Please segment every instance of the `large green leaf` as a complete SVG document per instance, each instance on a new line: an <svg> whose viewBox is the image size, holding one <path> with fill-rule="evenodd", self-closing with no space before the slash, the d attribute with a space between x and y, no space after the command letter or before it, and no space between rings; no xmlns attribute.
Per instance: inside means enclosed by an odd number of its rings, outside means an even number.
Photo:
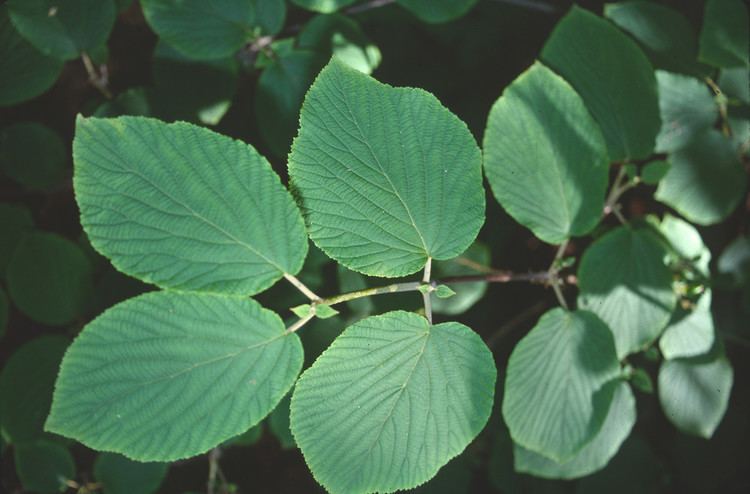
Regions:
<svg viewBox="0 0 750 494"><path fill-rule="evenodd" d="M332 494L359 494L400 490L414 487L432 478L443 465L462 451L484 426L491 412L496 373L492 355L478 335L459 323L451 322L432 326L422 317L413 313L396 311L362 320L349 327L316 361L300 378L292 398L291 425L295 438L315 478Z"/></svg>
<svg viewBox="0 0 750 494"><path fill-rule="evenodd" d="M661 118L661 129L656 139L656 152L674 152L684 147L694 140L696 136L711 128L717 120L719 115L718 107L707 85L696 78L657 70L656 75L659 91L659 103Z"/></svg>
<svg viewBox="0 0 750 494"><path fill-rule="evenodd" d="M66 338L59 336L45 336L30 341L16 350L4 366L0 375L0 424L3 436L12 444L40 439L43 435L43 425L50 408L53 387L59 365L69 342Z"/></svg>
<svg viewBox="0 0 750 494"><path fill-rule="evenodd" d="M636 39L642 47L656 68L677 72L697 75L700 70L697 63L698 41L690 21L680 12L661 4L642 0L635 0L604 5L604 15Z"/></svg>
<svg viewBox="0 0 750 494"><path fill-rule="evenodd" d="M622 358L629 354L643 349L656 339L668 322L677 300L672 288L672 275L665 263L666 248L650 230L622 226L608 233L594 242L584 253L578 273L579 289L579 306L595 313L608 325L614 335L618 358Z"/></svg>
<svg viewBox="0 0 750 494"><path fill-rule="evenodd" d="M517 344L510 357L508 364L502 413L514 442L525 448L559 462L564 462L572 458L588 443L592 441L601 428L610 406L615 388L604 385L618 376L619 366L611 332L599 318L587 311L568 311L558 308L549 311L542 316L535 327Z"/></svg>
<svg viewBox="0 0 750 494"><path fill-rule="evenodd" d="M116 8L113 0L19 0L9 0L7 3L11 20L18 32L41 52L46 55L63 60L69 60L78 57L82 52L97 48L105 43L116 19Z"/></svg>
<svg viewBox="0 0 750 494"><path fill-rule="evenodd" d="M735 209L743 198L746 187L746 174L736 152L733 142L716 130L712 129L697 136L689 145L669 156L671 167L660 183L655 195L656 199L673 208L690 221L702 225L714 224L724 219Z"/></svg>
<svg viewBox="0 0 750 494"><path fill-rule="evenodd" d="M267 161L249 145L186 123L167 124L143 117L121 117L114 119L79 118L74 142L75 188L83 225L94 247L123 272L160 286L188 290L249 295L265 290L285 273L296 274L302 266L308 246L299 210Z"/></svg>
<svg viewBox="0 0 750 494"><path fill-rule="evenodd" d="M293 50L288 53L279 55L266 67L258 80L255 93L254 108L259 131L275 155L284 157L288 155L295 133L304 96L325 61L321 54L306 50Z"/></svg>
<svg viewBox="0 0 750 494"><path fill-rule="evenodd" d="M292 3L309 10L322 13L331 13L336 11L357 1L358 0L291 0Z"/></svg>
<svg viewBox="0 0 750 494"><path fill-rule="evenodd" d="M704 62L717 67L743 67L748 68L750 51L750 21L746 4L740 0L707 0L705 6L702 29L700 35L700 42L699 59Z"/></svg>
<svg viewBox="0 0 750 494"><path fill-rule="evenodd" d="M15 181L31 189L46 189L58 184L69 174L69 155L61 138L56 132L40 124L29 122L22 122L0 129L0 169Z"/></svg>
<svg viewBox="0 0 750 494"><path fill-rule="evenodd" d="M397 0L397 3L407 9L422 21L430 23L441 23L449 21L464 15L476 4L478 0Z"/></svg>
<svg viewBox="0 0 750 494"><path fill-rule="evenodd" d="M75 439L94 449L120 453L138 461L169 461L200 454L255 425L271 411L294 383L303 361L302 347L296 334L287 334L280 318L253 300L215 295L154 292L131 299L115 306L88 324L66 353L55 388L51 412L45 426L47 430Z"/></svg>
<svg viewBox="0 0 750 494"><path fill-rule="evenodd" d="M65 447L57 443L40 440L17 445L14 449L14 460L18 476L25 491L41 494L54 494L68 490L66 481L75 479L75 465L73 457Z"/></svg>
<svg viewBox="0 0 750 494"><path fill-rule="evenodd" d="M6 106L20 103L41 94L51 87L61 72L63 63L58 60L44 55L17 33L9 18L7 5L3 3L0 7L0 74L0 106Z"/></svg>
<svg viewBox="0 0 750 494"><path fill-rule="evenodd" d="M27 235L21 240L10 260L7 271L8 292L15 305L33 320L50 325L66 325L82 314L93 290L93 266L79 246L67 239L55 234L39 231Z"/></svg>
<svg viewBox="0 0 750 494"><path fill-rule="evenodd" d="M711 290L700 296L695 306L688 309L680 307L675 311L669 324L659 340L659 347L664 357L668 359L691 357L707 353L712 347L715 339L713 318L711 312Z"/></svg>
<svg viewBox="0 0 750 494"><path fill-rule="evenodd" d="M727 407L733 382L733 371L729 361L719 350L716 349L709 354L693 358L668 360L663 363L660 369L658 379L658 390L660 402L667 418L677 427L684 432L700 436L706 438L710 438L723 417Z"/></svg>
<svg viewBox="0 0 750 494"><path fill-rule="evenodd" d="M144 15L150 26L164 41L189 58L202 60L221 59L231 57L247 43L262 34L276 34L282 27L286 14L286 6L284 0L141 0Z"/></svg>
<svg viewBox="0 0 750 494"><path fill-rule="evenodd" d="M496 198L515 220L531 229L536 236L549 243L558 244L571 237L586 234L595 227L602 215L608 178L608 162L606 145L599 129L578 95L568 83L542 64L536 63L510 85L492 107L484 136L485 172Z"/></svg>
<svg viewBox="0 0 750 494"><path fill-rule="evenodd" d="M0 277L5 278L6 274L7 266L17 246L25 235L33 229L34 223L31 213L25 206L13 204L0 203Z"/></svg>
<svg viewBox="0 0 750 494"><path fill-rule="evenodd" d="M629 385L624 381L610 383L616 387L609 410L600 430L595 437L570 459L562 463L558 463L542 455L526 449L521 446L515 445L514 452L514 464L516 471L523 472L546 478L572 479L588 475L605 467L610 460L614 457L623 442L628 436L636 420L635 400Z"/></svg>
<svg viewBox="0 0 750 494"><path fill-rule="evenodd" d="M110 453L102 453L97 458L94 464L94 476L97 482L102 485L102 493L107 494L151 494L157 491L167 472L169 465L165 463L144 463L132 461L122 455Z"/></svg>
<svg viewBox="0 0 750 494"><path fill-rule="evenodd" d="M541 57L544 62L563 76L575 88L601 127L612 162L627 159L644 158L651 154L660 125L656 84L653 68L647 58L635 43L608 21L580 8L574 6L559 23L544 46Z"/></svg>
<svg viewBox="0 0 750 494"><path fill-rule="evenodd" d="M419 89L390 87L346 66L334 58L322 71L308 93L302 108L299 133L294 142L289 160L289 170L292 181L300 196L312 239L327 254L351 269L372 275L396 277L413 273L422 268L429 257L441 260L455 258L471 244L484 220L484 190L482 185L480 152L466 125L439 103L435 97Z"/></svg>

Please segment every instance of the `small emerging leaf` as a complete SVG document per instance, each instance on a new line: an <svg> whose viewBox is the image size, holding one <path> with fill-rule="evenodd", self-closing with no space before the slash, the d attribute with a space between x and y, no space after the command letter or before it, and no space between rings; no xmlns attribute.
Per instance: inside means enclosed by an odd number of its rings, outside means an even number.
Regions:
<svg viewBox="0 0 750 494"><path fill-rule="evenodd" d="M629 377L630 381L635 388L645 393L652 394L654 391L654 385L652 380L649 374L644 370L640 368L633 368Z"/></svg>
<svg viewBox="0 0 750 494"><path fill-rule="evenodd" d="M657 185L662 178L666 175L669 170L670 166L669 162L660 160L650 162L644 166L641 174L641 178L644 183L648 185Z"/></svg>
<svg viewBox="0 0 750 494"><path fill-rule="evenodd" d="M339 314L339 311L328 305L324 304L319 304L315 306L315 316L321 319L325 319L333 317Z"/></svg>
<svg viewBox="0 0 750 494"><path fill-rule="evenodd" d="M457 294L456 292L447 285L440 285L435 289L435 293L438 298L445 299L449 298Z"/></svg>

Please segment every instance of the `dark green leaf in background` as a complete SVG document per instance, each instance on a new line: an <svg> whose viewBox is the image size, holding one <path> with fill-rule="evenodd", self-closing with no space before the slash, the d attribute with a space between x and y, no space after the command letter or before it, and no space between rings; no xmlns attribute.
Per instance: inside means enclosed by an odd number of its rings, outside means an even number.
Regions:
<svg viewBox="0 0 750 494"><path fill-rule="evenodd" d="M283 449L295 448L296 444L290 428L290 408L292 393L290 392L283 398L269 416L268 422L271 433L276 437Z"/></svg>
<svg viewBox="0 0 750 494"><path fill-rule="evenodd" d="M410 88L396 88L382 84L334 59L321 72L307 95L301 114L300 129L289 158L289 171L293 186L299 194L311 237L319 248L348 268L370 275L393 277L414 273L424 266L428 258L447 260L461 254L474 240L484 220L484 192L481 179L481 154L469 130L432 95L422 90Z"/></svg>
<svg viewBox="0 0 750 494"><path fill-rule="evenodd" d="M718 131L712 129L701 134L686 147L669 156L671 167L660 183L655 196L657 200L673 208L691 222L701 225L708 225L716 223L727 217L738 205L743 198L746 187L746 174L739 160L733 142Z"/></svg>
<svg viewBox="0 0 750 494"><path fill-rule="evenodd" d="M660 180L665 176L668 171L670 166L669 162L662 160L658 160L647 163L642 169L641 178L643 182L648 185L657 185Z"/></svg>
<svg viewBox="0 0 750 494"><path fill-rule="evenodd" d="M67 338L60 336L44 336L32 340L18 348L8 360L0 374L0 426L4 437L12 444L34 441L44 436L43 425L50 408L53 388L59 366L69 342Z"/></svg>
<svg viewBox="0 0 750 494"><path fill-rule="evenodd" d="M60 136L55 132L41 124L30 122L22 122L0 129L0 169L8 176L20 184L30 189L46 189L59 184L69 173L69 164L68 152Z"/></svg>
<svg viewBox="0 0 750 494"><path fill-rule="evenodd" d="M541 53L541 60L562 75L579 94L601 127L608 148L610 161L644 158L650 155L654 147L654 140L660 126L656 82L652 65L635 42L608 21L580 8L574 6L558 24L547 41Z"/></svg>
<svg viewBox="0 0 750 494"><path fill-rule="evenodd" d="M329 56L332 54L347 65L369 75L381 62L381 53L377 46L368 38L359 25L351 18L338 14L316 16L309 21L298 35L297 42L301 49L309 49L319 51Z"/></svg>
<svg viewBox="0 0 750 494"><path fill-rule="evenodd" d="M57 443L40 440L16 445L14 449L14 459L18 476L25 490L39 494L55 494L68 490L66 482L75 478L75 465L73 457L65 447Z"/></svg>
<svg viewBox="0 0 750 494"><path fill-rule="evenodd" d="M113 261L113 265L128 274L160 286L185 290L251 295L266 289L287 273L296 274L302 266L307 250L307 241L301 216L292 198L266 160L249 145L187 123L169 124L141 117L121 117L114 119L79 119L74 144L75 177L74 182L82 223L94 247Z"/></svg>
<svg viewBox="0 0 750 494"><path fill-rule="evenodd" d="M17 104L35 97L49 89L57 79L62 69L63 62L46 56L23 38L14 28L9 18L7 5L3 3L0 7L0 75L0 106L7 106Z"/></svg>
<svg viewBox="0 0 750 494"><path fill-rule="evenodd" d="M568 83L542 64L537 63L506 88L502 96L492 107L484 137L484 169L495 196L504 209L520 223L531 229L536 236L549 243L558 244L573 236L585 235L594 228L602 216L608 177L608 163L606 146L598 126L590 115L579 96Z"/></svg>
<svg viewBox="0 0 750 494"><path fill-rule="evenodd" d="M750 42L750 20L746 4L741 0L707 0L705 6L702 29L700 35L700 42L699 59L704 62L717 67L744 67L747 71L749 62Z"/></svg>
<svg viewBox="0 0 750 494"><path fill-rule="evenodd" d="M132 461L122 455L111 453L101 453L96 459L94 466L94 477L102 486L102 493L107 494L151 494L157 491L167 473L169 465L165 463L144 463Z"/></svg>
<svg viewBox="0 0 750 494"><path fill-rule="evenodd" d="M140 0L147 22L163 40L187 57L198 60L213 60L231 57L247 43L259 36L276 34L282 27L287 12L284 0Z"/></svg>
<svg viewBox="0 0 750 494"><path fill-rule="evenodd" d="M0 340L6 333L9 315L9 301L7 296L4 290L0 286Z"/></svg>
<svg viewBox="0 0 750 494"><path fill-rule="evenodd" d="M597 239L584 253L579 267L578 278L580 291L579 306L595 313L608 325L614 335L618 358L622 358L631 353L640 351L656 339L668 322L677 300L672 288L672 275L664 261L667 251L665 247L653 233L647 229L622 226Z"/></svg>
<svg viewBox="0 0 750 494"><path fill-rule="evenodd" d="M55 234L39 231L27 235L21 240L10 260L7 271L7 279L9 296L17 307L33 320L50 325L65 325L82 315L87 302L92 293L93 279L93 269L90 261L78 245L67 239Z"/></svg>
<svg viewBox="0 0 750 494"><path fill-rule="evenodd" d="M34 225L33 219L30 211L24 205L14 204L0 203L0 277L5 278L9 262L17 246L25 235L33 229Z"/></svg>
<svg viewBox="0 0 750 494"><path fill-rule="evenodd" d="M41 52L49 56L62 60L70 60L76 58L83 52L94 49L105 43L113 27L116 16L116 8L113 0L9 0L7 3L12 23L20 33L25 38Z"/></svg>
<svg viewBox="0 0 750 494"><path fill-rule="evenodd" d="M200 454L255 425L273 409L293 384L301 368L303 357L300 341L295 334L287 334L280 318L251 299L213 295L154 292L120 303L89 323L71 346L63 360L46 429L77 440L94 449L121 453L138 461L170 461Z"/></svg>
<svg viewBox="0 0 750 494"><path fill-rule="evenodd" d="M560 463L569 461L594 439L601 429L613 398L614 387L605 385L619 375L619 365L611 332L597 316L587 311L566 311L558 307L544 314L533 329L517 344L509 359L502 408L502 413L514 442L527 449Z"/></svg>
<svg viewBox="0 0 750 494"><path fill-rule="evenodd" d="M429 23L443 23L455 19L464 15L476 4L478 0L396 0L398 4L408 10L422 21Z"/></svg>

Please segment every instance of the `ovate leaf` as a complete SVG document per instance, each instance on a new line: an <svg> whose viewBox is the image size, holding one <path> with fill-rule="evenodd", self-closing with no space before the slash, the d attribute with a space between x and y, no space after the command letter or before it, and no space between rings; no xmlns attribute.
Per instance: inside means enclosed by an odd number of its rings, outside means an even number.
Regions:
<svg viewBox="0 0 750 494"><path fill-rule="evenodd" d="M517 344L510 357L506 377L502 413L514 442L527 449L561 463L570 460L599 433L610 406L614 388L604 386L618 375L619 367L611 332L599 318L587 311L567 311L558 308L549 311L541 317L536 326Z"/></svg>
<svg viewBox="0 0 750 494"><path fill-rule="evenodd" d="M29 122L22 122L0 129L0 168L8 176L20 184L31 189L46 189L58 184L69 174L69 155L61 138L56 132L40 124Z"/></svg>
<svg viewBox="0 0 750 494"><path fill-rule="evenodd" d="M668 171L670 166L669 162L662 160L656 160L648 163L644 166L641 175L642 182L648 185L657 185L660 180L665 176Z"/></svg>
<svg viewBox="0 0 750 494"><path fill-rule="evenodd" d="M478 0L397 0L398 4L410 11L422 21L430 23L441 23L449 21L464 15L476 4Z"/></svg>
<svg viewBox="0 0 750 494"><path fill-rule="evenodd" d="M656 83L652 66L638 46L611 23L585 10L574 6L559 23L544 46L541 56L543 62L563 76L579 94L601 127L608 148L610 161L648 157L654 148L654 139L660 127Z"/></svg>
<svg viewBox="0 0 750 494"><path fill-rule="evenodd" d="M677 299L672 289L672 275L665 263L666 248L653 233L646 229L639 229L622 226L608 233L594 242L584 253L578 273L580 293L579 306L595 313L608 325L614 335L617 353L620 358L642 349L656 339L668 322Z"/></svg>
<svg viewBox="0 0 750 494"><path fill-rule="evenodd" d="M305 50L293 50L288 53L280 54L265 68L258 81L256 88L254 104L256 120L261 134L275 155L284 157L288 155L299 119L299 115L305 94L325 61L321 54Z"/></svg>
<svg viewBox="0 0 750 494"><path fill-rule="evenodd" d="M77 440L94 449L119 453L139 461L170 461L200 454L255 425L273 409L294 383L303 361L302 347L297 336L286 332L280 317L252 300L214 295L153 292L120 303L88 324L71 346L63 360L46 429Z"/></svg>
<svg viewBox="0 0 750 494"><path fill-rule="evenodd" d="M94 476L97 482L102 485L102 493L107 494L151 494L157 491L167 473L169 465L165 463L144 463L132 461L122 455L110 453L101 453L97 458L94 464Z"/></svg>
<svg viewBox="0 0 750 494"><path fill-rule="evenodd" d="M14 447L14 459L18 476L24 489L29 492L44 494L55 494L67 490L66 481L74 479L75 475L75 463L67 448L57 443L41 440L19 444Z"/></svg>
<svg viewBox="0 0 750 494"><path fill-rule="evenodd" d="M0 8L0 74L0 106L7 106L19 103L31 99L44 92L52 86L61 72L63 63L56 59L46 56L23 38L14 28L9 18L7 4L2 4Z"/></svg>
<svg viewBox="0 0 750 494"><path fill-rule="evenodd" d="M286 13L285 1L280 0L140 0L147 21L160 38L187 57L199 60L210 60L227 58L232 56L247 43L262 34L275 34L282 28Z"/></svg>
<svg viewBox="0 0 750 494"><path fill-rule="evenodd" d="M669 156L670 169L660 183L655 195L656 199L673 208L690 221L702 225L714 224L722 220L734 210L742 199L746 186L746 175L731 141L716 130L708 130L694 139L689 145Z"/></svg>
<svg viewBox="0 0 750 494"><path fill-rule="evenodd" d="M143 117L122 117L114 119L78 119L74 145L75 176L74 183L82 224L95 248L111 260L119 270L143 280L164 287L185 290L250 295L268 288L285 273L296 274L302 266L307 250L307 242L301 217L292 199L266 160L249 145L186 123L167 124Z"/></svg>
<svg viewBox="0 0 750 494"><path fill-rule="evenodd" d="M15 305L33 320L50 325L65 325L82 314L92 293L93 285L93 268L90 260L78 245L58 235L39 231L25 236L16 248L8 266L7 277L9 294Z"/></svg>
<svg viewBox="0 0 750 494"><path fill-rule="evenodd" d="M711 354L687 359L666 360L661 366L658 378L658 392L660 401L665 414L674 425L684 432L706 438L710 438L723 417L727 407L733 382L733 370L727 358L718 350L714 350Z"/></svg>
<svg viewBox="0 0 750 494"><path fill-rule="evenodd" d="M663 355L667 359L681 358L697 356L709 352L714 343L715 335L713 318L711 312L711 291L709 290L700 297L693 307L687 308L678 307L659 341L659 347Z"/></svg>
<svg viewBox="0 0 750 494"><path fill-rule="evenodd" d="M42 438L43 434L43 425L50 408L52 393L59 365L69 342L66 338L59 336L44 336L30 341L16 350L4 366L0 375L0 424L3 436L12 444L27 442Z"/></svg>
<svg viewBox="0 0 750 494"><path fill-rule="evenodd" d="M688 263L702 275L708 278L709 274L709 264L711 260L711 251L706 247L700 234L694 226L683 220L670 214L666 214L659 225L659 232L663 235L670 245L672 251L671 262L681 268L680 264Z"/></svg>
<svg viewBox="0 0 750 494"><path fill-rule="evenodd" d="M677 72L698 75L700 70L697 61L698 41L690 21L680 12L661 4L642 0L633 0L604 5L604 15L637 40L656 68Z"/></svg>
<svg viewBox="0 0 750 494"><path fill-rule="evenodd" d="M13 204L0 203L0 277L5 277L7 266L18 244L27 233L32 230L34 225L31 213L25 206Z"/></svg>
<svg viewBox="0 0 750 494"><path fill-rule="evenodd" d="M660 152L673 152L682 148L691 143L696 136L711 128L717 120L719 115L718 107L706 84L696 78L657 70L656 74L659 91L659 102L662 126L657 138L655 151Z"/></svg>
<svg viewBox="0 0 750 494"><path fill-rule="evenodd" d="M509 86L491 109L484 138L485 157L484 162L485 172L497 200L517 221L531 229L534 234L546 242L557 244L571 237L585 234L592 230L601 218L608 178L608 162L606 145L596 124L578 95L567 82L540 63L536 63Z"/></svg>
<svg viewBox="0 0 750 494"><path fill-rule="evenodd" d="M349 327L316 361L303 375L296 386L291 405L291 428L314 477L332 494L359 494L400 490L414 487L432 478L442 466L462 451L484 426L491 412L496 373L491 353L477 334L459 323L451 322L432 326L422 317L412 313L396 311L362 320Z"/></svg>
<svg viewBox="0 0 750 494"><path fill-rule="evenodd" d="M481 176L481 157L475 141L465 125L433 96L419 89L389 87L333 59L322 71L306 96L301 115L300 128L289 159L289 170L292 181L300 196L312 239L327 254L351 269L372 275L394 277L413 273L422 268L429 257L439 260L450 259L462 253L473 241L484 220L484 197Z"/></svg>
<svg viewBox="0 0 750 494"><path fill-rule="evenodd" d="M20 0L9 0L7 3L11 20L22 36L44 54L62 60L70 60L79 56L81 52L94 49L105 43L114 24L116 16L116 8L113 0Z"/></svg>
<svg viewBox="0 0 750 494"><path fill-rule="evenodd" d="M296 444L290 428L290 406L292 393L288 393L279 403L270 415L268 420L270 431L274 435L281 445L282 449L288 449L296 447Z"/></svg>
<svg viewBox="0 0 750 494"><path fill-rule="evenodd" d="M566 462L559 463L544 456L517 445L514 448L514 463L516 471L527 473L541 477L548 478L572 479L588 475L605 467L612 457L614 457L623 442L628 436L636 420L635 400L629 385L624 381L610 383L616 387L609 410L600 430L597 435L574 456Z"/></svg>
<svg viewBox="0 0 750 494"><path fill-rule="evenodd" d="M331 13L336 11L357 1L358 0L291 0L292 3L309 10L322 13Z"/></svg>
<svg viewBox="0 0 750 494"><path fill-rule="evenodd" d="M707 0L705 6L702 29L700 35L700 42L699 59L704 62L717 67L744 67L746 71L749 63L750 39L750 20L746 4L740 0Z"/></svg>

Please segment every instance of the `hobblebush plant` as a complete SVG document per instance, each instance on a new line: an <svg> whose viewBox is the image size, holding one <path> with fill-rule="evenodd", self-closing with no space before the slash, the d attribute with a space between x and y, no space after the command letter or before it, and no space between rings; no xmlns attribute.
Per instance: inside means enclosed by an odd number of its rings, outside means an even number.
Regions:
<svg viewBox="0 0 750 494"><path fill-rule="evenodd" d="M331 494L362 494L413 489L430 480L491 424L493 437L507 428L515 471L551 479L578 479L603 469L623 449L637 421L638 392L655 394L667 419L682 432L710 439L727 409L734 375L711 309L718 291L730 287L748 292L750 244L740 236L715 263L697 227L724 221L746 197L750 93L746 7L737 0L708 0L699 38L683 15L659 4L634 0L605 6L603 17L574 6L557 23L535 61L498 95L488 114L480 147L466 124L426 90L385 85L370 75L382 58L355 22L340 14L314 17L293 40L275 39L284 29L286 2L140 0L145 19L160 38L155 50L154 78L190 92L176 66L232 79L194 107L184 108L166 92L132 92L105 103L89 117L78 116L75 126L73 187L87 241L119 271L156 288L116 304L88 323L72 343L60 335L35 339L15 353L0 375L0 396L22 397L0 403L0 421L24 486L37 491L54 491L60 480L38 474L49 463L66 480L76 476L67 447L39 429L74 439L101 453L94 467L95 478L132 492L157 490L169 462L209 453L214 476L220 446L257 439L264 418L285 444L299 448L314 478ZM0 62L34 61L27 85L0 79L0 105L21 102L50 87L65 61L88 53L106 40L116 15L115 1L76 0L57 18L49 1L8 0L0 14ZM71 324L92 296L91 261L76 244L51 233L31 232L33 219L2 205L0 218L11 217L15 246L0 267L10 300L34 320L53 325ZM535 326L512 348L507 364L497 369L494 344L454 318L483 298L488 283L529 282L549 287L559 306L542 305ZM288 156L288 186L253 146L192 123L156 119L174 105L183 118L214 125L224 116L237 81L236 53L249 45L259 76L255 111L271 153ZM35 123L0 128L0 169L31 190L45 189L62 177L64 146L55 133ZM556 251L542 271L511 272L490 267L491 244L476 239L486 220L486 201L495 201L514 220ZM438 23L464 15L477 1L395 0L423 22ZM285 283L307 300L276 313L255 300ZM622 209L621 197L636 187L660 203L658 214L639 215ZM334 260L341 293L324 293L306 279L326 259ZM422 303L414 310L381 310L370 297L416 292ZM52 398L32 395L16 377L37 371L40 384L51 384L61 360ZM294 4L325 14L349 6L354 0L292 0ZM303 337L327 327L337 336L315 347ZM15 167L36 144L34 155L48 167ZM27 274L36 271L54 274L43 291ZM9 303L0 289L0 326L4 327ZM106 95L108 89L93 68L91 82ZM117 116L121 105L142 116ZM89 20L76 32L76 13Z"/></svg>

